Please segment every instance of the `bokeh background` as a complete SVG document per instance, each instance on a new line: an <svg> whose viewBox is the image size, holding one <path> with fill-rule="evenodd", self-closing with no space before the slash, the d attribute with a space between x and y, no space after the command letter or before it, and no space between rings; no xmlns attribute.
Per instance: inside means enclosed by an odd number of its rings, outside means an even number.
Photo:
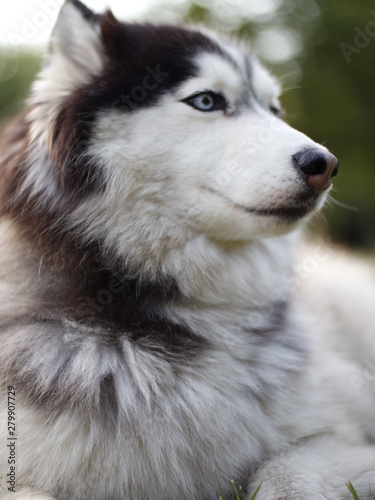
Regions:
<svg viewBox="0 0 375 500"><path fill-rule="evenodd" d="M285 89L282 101L286 111L285 119L293 126L330 148L340 160L340 173L334 184L333 199L322 215L315 218L310 231L328 233L335 242L371 251L375 248L375 5L373 0L257 0L134 0L129 1L109 0L87 0L86 4L94 9L103 8L107 2L117 15L127 19L190 20L201 22L222 32L235 34L249 41L266 64L281 80ZM22 0L13 0L12 5L4 2L0 9L0 124L18 111L29 91L30 83L41 65L41 55L47 44L47 37L54 21L54 12L63 0L28 0L27 4Z"/></svg>

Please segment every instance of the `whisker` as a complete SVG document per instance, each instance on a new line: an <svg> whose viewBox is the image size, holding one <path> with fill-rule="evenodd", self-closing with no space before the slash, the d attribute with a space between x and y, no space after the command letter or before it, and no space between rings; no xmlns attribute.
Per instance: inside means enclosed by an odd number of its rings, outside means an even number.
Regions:
<svg viewBox="0 0 375 500"><path fill-rule="evenodd" d="M331 196L329 196L329 201L338 206L355 212L359 212L359 207L357 207L341 202L337 200Z"/></svg>

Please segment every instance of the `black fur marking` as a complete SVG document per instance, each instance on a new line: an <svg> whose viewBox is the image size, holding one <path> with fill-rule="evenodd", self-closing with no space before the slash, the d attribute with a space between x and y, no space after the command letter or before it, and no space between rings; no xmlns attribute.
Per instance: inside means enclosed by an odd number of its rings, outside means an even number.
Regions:
<svg viewBox="0 0 375 500"><path fill-rule="evenodd" d="M247 80L247 86L244 90L244 95L242 100L250 106L251 106L254 101L260 103L264 108L264 103L260 100L255 91L253 85L253 67L250 59L246 54L245 59L245 68Z"/></svg>
<svg viewBox="0 0 375 500"><path fill-rule="evenodd" d="M130 111L154 105L159 98L167 92L173 92L184 80L197 75L198 69L195 64L194 57L200 52L211 52L223 55L222 49L214 42L199 32L171 26L157 26L149 24L126 24L120 23L108 13L102 24L102 30L105 49L109 58L109 64L101 78L103 82L102 89L98 89L95 97L102 107L115 107Z"/></svg>
<svg viewBox="0 0 375 500"><path fill-rule="evenodd" d="M206 343L196 334L186 328L165 319L161 313L161 306L173 301L180 297L180 292L172 279L145 283L123 272L119 273L103 269L100 263L95 264L95 259L88 259L86 270L82 265L77 278L72 278L68 290L70 295L61 294L54 288L46 287L43 300L49 311L55 309L53 317L61 315L59 302L65 305L65 314L72 319L95 329L101 327L101 336L107 345L112 345L116 347L123 337L130 339L140 348L148 351L169 361L177 360L186 356L195 356Z"/></svg>
<svg viewBox="0 0 375 500"><path fill-rule="evenodd" d="M100 386L100 403L99 405L100 411L104 418L110 419L107 422L108 427L112 428L117 423L119 414L119 408L116 391L116 388L113 374L111 372L102 379Z"/></svg>
<svg viewBox="0 0 375 500"><path fill-rule="evenodd" d="M98 16L85 5L78 0L67 0L72 4L73 4L75 8L77 8L86 20L91 21L95 20Z"/></svg>
<svg viewBox="0 0 375 500"><path fill-rule="evenodd" d="M2 150L11 150L19 142L19 148L1 164L0 189L0 212L14 221L16 228L26 243L25 255L30 269L34 269L39 288L26 316L5 318L1 335L4 342L21 330L24 338L23 351L11 360L0 357L0 365L4 381L8 375L16 381L25 400L56 411L67 407L92 408L96 405L80 394L80 384L64 385L70 372L72 360L76 354L74 350L63 350L62 363L54 378L45 387L37 378L35 371L27 366L35 346L28 348L36 332L43 334L43 345L51 345L67 333L66 321L74 322L76 336L94 336L103 347L118 350L124 339L133 343L135 349L143 350L165 362L178 366L199 356L207 347L207 343L200 335L163 317L162 306L180 297L180 292L174 282L166 277L147 283L124 271L119 275L115 263L111 269L104 262L100 240L85 246L66 229L65 222L70 212L87 196L94 195L105 187L99 168L87 154L87 148L98 112L106 108L115 108L129 112L153 105L167 92L173 91L185 80L197 74L194 57L200 50L221 53L221 48L203 34L182 28L118 23L110 12L100 18L107 63L104 72L71 94L62 104L50 134L50 142L45 154L49 155L55 181L55 198L46 204L30 191L21 191L29 165L29 122L25 115L15 120L0 139ZM100 411L116 419L117 411L116 392L113 387L113 374L108 372L98 387ZM93 19L78 1L69 0L88 18Z"/></svg>
<svg viewBox="0 0 375 500"><path fill-rule="evenodd" d="M134 312L129 322L116 328L112 323L98 322L91 318L91 323L82 323L81 327L76 321L73 327L66 324L68 318L61 318L61 312L50 309L44 313L40 311L21 318L10 318L0 324L0 337L2 345L14 345L13 354L10 358L8 349L6 359L0 351L0 378L3 389L10 384L17 386L20 399L49 413L57 413L73 407L86 412L88 416L116 422L120 416L119 411L118 394L114 379L114 372L108 371L106 375L96 382L90 381L90 395L84 390L87 385L84 373L73 369L75 360L84 348L86 340L92 335L96 345L96 354L100 359L101 353L111 350L113 358L121 355L121 340L131 340L135 350L144 350L148 352L150 361L157 358L168 364L172 363L178 366L194 363L196 356L204 350L205 342L197 336L188 332L181 327L162 320L156 321L148 320L142 315L136 318ZM58 345L58 356L54 374L50 362L44 368L44 360L40 358L37 369L35 363L35 353L43 349L49 345L52 354ZM64 339L66 335L74 339L74 347L64 345ZM22 346L12 340L22 335Z"/></svg>
<svg viewBox="0 0 375 500"><path fill-rule="evenodd" d="M107 59L107 64L102 73L68 97L62 105L54 125L51 154L59 184L64 192L70 199L87 195L105 188L99 169L85 154L98 113L104 109L117 109L127 112L133 112L156 104L163 95L176 89L184 81L197 74L197 68L194 62L194 57L200 50L216 53L226 57L221 48L214 42L199 32L172 26L157 26L149 24L124 24L116 20L112 13L108 12L101 20L103 44Z"/></svg>
<svg viewBox="0 0 375 500"><path fill-rule="evenodd" d="M50 155L55 170L59 193L65 197L69 202L80 201L85 196L102 191L105 187L100 168L92 157L88 156L86 152L95 115L95 107L94 103L87 105L87 98L84 90L79 90L72 97L67 99L56 119L52 136L52 144Z"/></svg>
<svg viewBox="0 0 375 500"><path fill-rule="evenodd" d="M90 416L115 423L120 416L113 371L108 371L104 377L95 384L91 384L92 394L87 394L83 389L86 385L81 372L73 370L74 361L89 338L96 344L95 351L98 357L111 349L113 357L122 356L122 342L131 342L135 350L148 352L150 362L157 358L161 362L178 366L194 362L207 349L207 342L196 333L163 317L162 306L176 299L180 294L173 281L142 283L124 273L112 272L104 269L91 253L84 258L76 251L69 254L65 249L64 255L66 260L57 264L53 262L46 263L41 270L37 296L30 306L29 311L21 315L2 318L0 325L0 346L15 346L10 357L8 348L0 352L0 379L5 386L11 382L19 387L20 399L49 413L57 413L71 407L84 411ZM37 370L31 359L46 346L50 346L51 355L58 348L56 371L51 373L51 366L43 368L44 359L40 357L40 366ZM29 255L27 265L37 270L38 260ZM72 345L65 345L65 336L74 339ZM14 340L19 334L23 337L20 344Z"/></svg>

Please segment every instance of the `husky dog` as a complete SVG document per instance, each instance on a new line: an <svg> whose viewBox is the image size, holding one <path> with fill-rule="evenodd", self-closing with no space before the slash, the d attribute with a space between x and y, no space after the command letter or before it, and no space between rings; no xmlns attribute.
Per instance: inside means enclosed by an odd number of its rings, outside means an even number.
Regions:
<svg viewBox="0 0 375 500"><path fill-rule="evenodd" d="M297 229L323 205L338 167L336 158L324 148L280 120L279 85L245 48L198 28L121 23L109 12L97 16L77 0L66 0L52 36L49 53L33 89L28 108L3 131L1 140L0 353L1 498L78 500L219 499L220 492L230 499L232 478L249 495L262 482L257 499L350 499L345 482L350 480L363 499L368 497L370 483L375 481L375 392L369 370L375 361L375 285L361 262L346 266L346 258L321 245L297 265L293 253L299 238Z"/></svg>

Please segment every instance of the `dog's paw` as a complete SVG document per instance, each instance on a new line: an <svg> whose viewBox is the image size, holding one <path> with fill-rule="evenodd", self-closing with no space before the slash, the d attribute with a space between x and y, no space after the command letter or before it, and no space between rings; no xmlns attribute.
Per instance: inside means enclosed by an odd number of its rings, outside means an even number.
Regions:
<svg viewBox="0 0 375 500"><path fill-rule="evenodd" d="M270 459L261 466L251 481L249 492L253 491L259 483L263 483L255 500L299 500L303 499L326 500L351 500L352 496L346 484L350 480L354 485L359 497L365 499L369 499L369 484L373 481L375 466L375 448L371 446L349 446L338 441L335 436L323 435L305 442L300 446L292 447L287 451Z"/></svg>
<svg viewBox="0 0 375 500"><path fill-rule="evenodd" d="M270 462L261 468L251 483L248 491L253 493L260 484L260 488L255 500L300 500L306 498L317 500L336 500L346 498L342 496L338 496L337 492L325 482L323 476L315 471L307 469L301 465L295 464L291 467L279 460L275 460ZM252 499L252 494L250 494L247 500Z"/></svg>
<svg viewBox="0 0 375 500"><path fill-rule="evenodd" d="M259 491L254 498L257 500L299 500L306 498L317 500L337 500L342 498L344 500L344 497L339 497L333 492L329 493L326 489L324 492L321 485L308 483L298 485L286 482L279 484L273 480L262 480ZM254 493L256 489L255 483L252 483L249 489L250 493L246 500L252 500L254 497Z"/></svg>

